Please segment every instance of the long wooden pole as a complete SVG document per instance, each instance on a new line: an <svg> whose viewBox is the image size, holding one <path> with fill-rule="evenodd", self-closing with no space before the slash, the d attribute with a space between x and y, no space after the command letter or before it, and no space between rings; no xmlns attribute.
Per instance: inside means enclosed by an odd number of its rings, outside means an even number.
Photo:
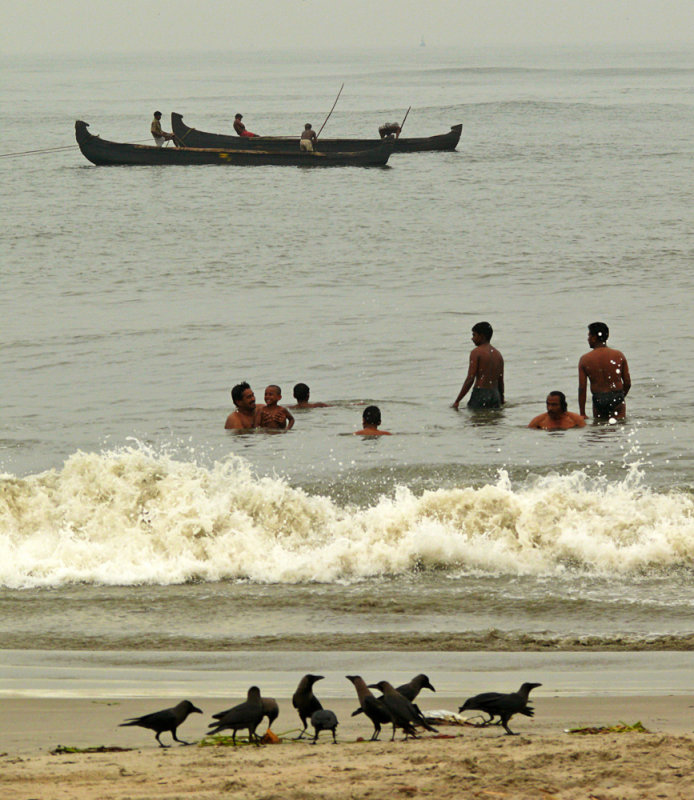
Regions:
<svg viewBox="0 0 694 800"><path fill-rule="evenodd" d="M323 124L319 130L316 136L317 137L319 136L332 113L337 103L341 93L344 87L344 83L343 83L338 93L334 103Z"/></svg>
<svg viewBox="0 0 694 800"><path fill-rule="evenodd" d="M403 127L411 109L411 105L410 107L408 107L407 111L400 126L401 132Z"/></svg>

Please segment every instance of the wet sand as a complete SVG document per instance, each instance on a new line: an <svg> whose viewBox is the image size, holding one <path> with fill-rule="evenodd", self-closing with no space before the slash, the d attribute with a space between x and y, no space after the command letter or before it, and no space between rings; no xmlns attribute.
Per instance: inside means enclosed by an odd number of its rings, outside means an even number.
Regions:
<svg viewBox="0 0 694 800"><path fill-rule="evenodd" d="M159 749L150 730L117 727L125 718L170 706L171 698L68 699L7 697L0 701L3 723L0 730L0 797L93 800L132 800L190 798L201 800L221 798L367 798L430 797L447 798L547 798L609 800L640 798L689 798L694 796L694 776L690 769L694 752L694 695L535 697L535 718L514 717L510 727L520 735L507 737L499 727L478 728L440 725L440 733L454 738L435 738L431 733L416 741L389 741L391 732L384 729L380 742L357 741L371 736L371 725L363 716L351 717L356 701L320 695L325 706L335 710L340 720L337 747L325 732L316 746L295 740L298 718L287 696L278 697L281 713L273 728L284 739L280 745L227 747L177 746ZM179 729L179 738L195 741L204 734L211 714L228 706L230 698L190 697L205 713L191 716ZM614 725L621 721L630 724L640 721L651 733L567 734L566 728ZM422 710L456 709L465 696L440 698L427 692L419 696ZM50 754L59 745L66 747L131 747L124 752Z"/></svg>

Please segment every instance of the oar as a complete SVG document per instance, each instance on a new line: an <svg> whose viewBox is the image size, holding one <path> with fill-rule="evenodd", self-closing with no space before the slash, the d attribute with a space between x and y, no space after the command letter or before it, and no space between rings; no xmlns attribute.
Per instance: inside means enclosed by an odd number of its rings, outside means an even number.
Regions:
<svg viewBox="0 0 694 800"><path fill-rule="evenodd" d="M337 103L341 93L344 87L344 83L343 83L338 93L334 103L323 124L316 135L316 139L319 136L332 113Z"/></svg>
<svg viewBox="0 0 694 800"><path fill-rule="evenodd" d="M410 107L408 107L407 111L400 126L400 132L401 132L407 118L411 109L411 105Z"/></svg>

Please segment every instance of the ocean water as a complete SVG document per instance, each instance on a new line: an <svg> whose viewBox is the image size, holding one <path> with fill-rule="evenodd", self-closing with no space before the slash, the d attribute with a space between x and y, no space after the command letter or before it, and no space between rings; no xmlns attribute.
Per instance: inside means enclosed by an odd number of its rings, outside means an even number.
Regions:
<svg viewBox="0 0 694 800"><path fill-rule="evenodd" d="M68 650L420 650L690 647L694 636L693 343L692 328L694 53L639 50L447 51L422 48L408 52L254 55L186 53L164 57L2 58L3 143L0 165L4 194L0 303L2 380L0 454L0 648ZM457 152L394 155L386 169L93 167L74 145L74 119L114 141L148 141L152 110L179 111L188 124L210 131L228 131L238 110L251 130L269 134L299 133L306 121L320 128L342 83L345 88L324 132L331 136L375 135L379 123L407 115L406 135L430 135L464 123ZM596 319L609 323L612 344L628 356L633 382L625 424L589 424L584 430L550 433L527 430L549 390L562 389L576 411L577 359L587 350L586 325ZM278 382L289 405L293 383L304 381L327 408L296 412L296 426L284 434L226 432L231 385L248 379L260 400L265 385ZM506 362L507 406L498 414L476 416L449 408L465 376L472 324L489 319ZM392 437L355 438L364 403L377 403Z"/></svg>

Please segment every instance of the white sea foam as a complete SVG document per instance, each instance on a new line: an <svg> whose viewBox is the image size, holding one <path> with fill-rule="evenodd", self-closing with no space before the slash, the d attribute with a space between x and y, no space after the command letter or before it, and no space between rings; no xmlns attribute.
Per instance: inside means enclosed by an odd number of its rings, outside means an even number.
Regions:
<svg viewBox="0 0 694 800"><path fill-rule="evenodd" d="M419 569L442 569L454 575L466 570L519 574L553 574L571 569L604 574L694 565L694 500L684 492L657 493L643 486L634 470L621 483L591 481L583 472L543 477L530 485L514 486L504 473L493 485L439 489L416 495L404 486L366 508L347 507L289 486L283 479L257 478L242 459L233 458L210 468L133 448L115 453L76 453L59 469L20 479L6 474L0 478L0 585L12 588L61 585L78 581L103 584L178 583L193 580L248 579L261 582L351 581L382 574L399 574Z"/></svg>

